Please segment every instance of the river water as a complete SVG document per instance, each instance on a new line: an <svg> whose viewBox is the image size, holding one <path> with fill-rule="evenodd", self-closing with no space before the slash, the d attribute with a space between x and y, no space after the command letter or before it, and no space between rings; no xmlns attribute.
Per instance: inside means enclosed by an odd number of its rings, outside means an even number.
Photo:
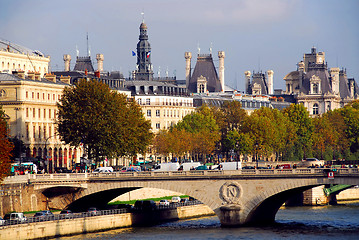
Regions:
<svg viewBox="0 0 359 240"><path fill-rule="evenodd" d="M157 240L178 239L194 240L213 239L226 239L230 240L241 239L306 239L310 240L315 239L359 239L359 202L348 202L344 205L311 207L293 207L281 208L276 215L276 223L270 226L262 227L221 228L220 223L217 217L209 217L165 223L149 227L135 227L113 230L104 232L57 238L57 239L68 240L80 239L83 240L93 240L97 239L106 240L125 239L134 240L153 239Z"/></svg>

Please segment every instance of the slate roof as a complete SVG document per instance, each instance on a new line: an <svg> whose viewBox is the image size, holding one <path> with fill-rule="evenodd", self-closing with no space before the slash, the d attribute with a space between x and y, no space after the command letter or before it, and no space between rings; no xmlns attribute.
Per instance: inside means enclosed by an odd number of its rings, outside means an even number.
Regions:
<svg viewBox="0 0 359 240"><path fill-rule="evenodd" d="M303 83L302 82L301 92L303 92L305 94L309 94L310 90L310 80L313 75L314 75L318 76L321 80L321 93L324 94L328 92L332 93L332 89L330 84L329 75L328 71L325 69L311 69L313 70L309 70L304 76Z"/></svg>
<svg viewBox="0 0 359 240"><path fill-rule="evenodd" d="M94 69L92 64L91 57L87 56L89 57L77 57L76 62L74 69L74 71L83 71L87 70L89 72L94 72Z"/></svg>
<svg viewBox="0 0 359 240"><path fill-rule="evenodd" d="M25 54L34 55L42 57L44 57L44 54L37 50L32 50L28 48L11 42L3 40L0 39L0 50L2 50L7 51L8 45L10 51L13 52L21 54Z"/></svg>
<svg viewBox="0 0 359 240"><path fill-rule="evenodd" d="M41 78L41 81L37 80L33 80L28 78L23 79L15 75L6 73L0 73L0 81L20 81L37 82L50 84L56 84L65 85L69 85L59 80L56 81L56 83L53 82L48 80L45 78Z"/></svg>
<svg viewBox="0 0 359 240"><path fill-rule="evenodd" d="M197 80L201 75L206 78L207 82L207 90L210 92L218 92L222 91L221 86L215 66L213 62L212 55L210 54L206 55L202 54L204 55L198 55L196 64L193 73L189 82L188 90L191 92L196 93L197 91Z"/></svg>

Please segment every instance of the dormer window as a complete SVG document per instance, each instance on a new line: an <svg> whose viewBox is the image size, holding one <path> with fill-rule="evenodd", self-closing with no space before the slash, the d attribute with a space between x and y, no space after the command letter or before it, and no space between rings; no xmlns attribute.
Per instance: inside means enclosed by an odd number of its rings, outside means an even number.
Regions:
<svg viewBox="0 0 359 240"><path fill-rule="evenodd" d="M203 93L207 92L207 81L205 77L201 75L201 76L197 78L197 93Z"/></svg>
<svg viewBox="0 0 359 240"><path fill-rule="evenodd" d="M320 94L321 92L321 80L318 76L314 75L310 78L310 94Z"/></svg>

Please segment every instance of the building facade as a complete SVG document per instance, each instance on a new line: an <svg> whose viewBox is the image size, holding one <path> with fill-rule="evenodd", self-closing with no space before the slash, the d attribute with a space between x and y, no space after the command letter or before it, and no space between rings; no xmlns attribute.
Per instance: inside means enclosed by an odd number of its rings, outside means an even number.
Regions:
<svg viewBox="0 0 359 240"><path fill-rule="evenodd" d="M255 95L273 95L274 91L273 90L273 77L274 73L273 70L269 70L265 73L261 72L253 72L253 76L250 71L246 71L245 74L245 92L246 94Z"/></svg>
<svg viewBox="0 0 359 240"><path fill-rule="evenodd" d="M312 47L311 53L304 54L303 60L299 62L297 70L291 72L284 77L286 84L286 89L285 94L294 96L296 102L304 105L312 116L318 115L341 107L353 100L358 98L359 89L357 84L353 78L349 79L347 77L346 69L332 68L329 69L325 60L325 52L316 52L316 48Z"/></svg>
<svg viewBox="0 0 359 240"><path fill-rule="evenodd" d="M44 78L35 79L34 75L25 75L23 71L19 71L12 74L0 73L0 102L9 120L10 132L10 137L16 137L24 143L26 149L22 151L27 159L31 157L38 159L40 167L52 172L56 167L64 167L71 168L74 162L78 161L83 149L71 147L61 142L57 133L55 123L57 115L57 103L61 98L64 88L69 85L69 77L62 77L61 80L57 80L55 75L51 74L47 74Z"/></svg>
<svg viewBox="0 0 359 240"><path fill-rule="evenodd" d="M28 48L12 43L0 40L0 72L10 73L10 74L14 71L24 71L25 73L29 72L34 74L37 73L42 77L49 71L49 67L50 57L48 56L44 56L40 51L28 49Z"/></svg>

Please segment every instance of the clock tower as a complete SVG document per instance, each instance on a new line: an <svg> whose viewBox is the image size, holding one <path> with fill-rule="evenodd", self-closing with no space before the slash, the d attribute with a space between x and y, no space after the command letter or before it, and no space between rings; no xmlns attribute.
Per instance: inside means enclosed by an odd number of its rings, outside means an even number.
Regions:
<svg viewBox="0 0 359 240"><path fill-rule="evenodd" d="M140 30L139 41L137 45L137 63L135 73L135 80L139 80L152 81L153 79L153 67L151 63L151 49L149 41L148 43L147 26L143 20L140 26Z"/></svg>

